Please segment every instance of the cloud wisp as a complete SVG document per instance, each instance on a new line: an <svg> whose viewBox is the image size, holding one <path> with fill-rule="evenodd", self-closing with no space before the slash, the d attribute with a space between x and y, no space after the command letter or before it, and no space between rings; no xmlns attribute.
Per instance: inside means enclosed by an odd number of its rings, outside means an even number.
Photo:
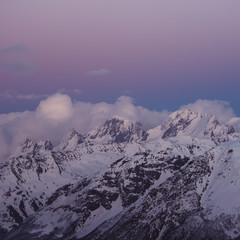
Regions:
<svg viewBox="0 0 240 240"><path fill-rule="evenodd" d="M33 100L42 99L48 97L48 95L44 94L21 94L17 92L13 91L9 91L8 90L0 92L0 101L5 101L9 100L13 101L18 100Z"/></svg>
<svg viewBox="0 0 240 240"><path fill-rule="evenodd" d="M1 61L0 64L0 71L4 71L5 70L10 71L16 73L31 72L35 69L36 65L36 64L30 61L23 58L17 59L14 58L16 57L14 54L21 53L25 53L29 51L29 48L25 45L23 43L19 43L14 45L4 47L0 49L0 57L5 57L6 54L13 54L12 60L5 61Z"/></svg>
<svg viewBox="0 0 240 240"><path fill-rule="evenodd" d="M13 53L24 52L28 52L29 50L29 48L25 45L23 43L19 43L17 44L5 47L0 49L0 56L3 55L7 54L8 53Z"/></svg>
<svg viewBox="0 0 240 240"><path fill-rule="evenodd" d="M96 70L92 70L87 72L87 76L95 77L99 76L103 76L112 74L112 71L109 69L100 69Z"/></svg>
<svg viewBox="0 0 240 240"><path fill-rule="evenodd" d="M3 62L0 63L0 71L7 70L17 73L27 72L31 72L35 69L36 65L36 64L25 59L20 59L18 60L14 60Z"/></svg>
<svg viewBox="0 0 240 240"><path fill-rule="evenodd" d="M68 95L69 93L69 95L74 94L78 95L82 94L82 91L79 89L74 88L76 89L70 89L60 88L62 89L58 89L57 92L57 93L66 94Z"/></svg>

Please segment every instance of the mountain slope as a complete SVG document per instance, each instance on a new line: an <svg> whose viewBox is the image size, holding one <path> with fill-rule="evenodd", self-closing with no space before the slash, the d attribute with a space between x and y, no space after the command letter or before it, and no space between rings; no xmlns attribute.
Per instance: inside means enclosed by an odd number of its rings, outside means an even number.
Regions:
<svg viewBox="0 0 240 240"><path fill-rule="evenodd" d="M4 200L0 205L2 233L5 239L127 239L234 239L240 236L240 205L238 199L240 192L240 139L239 134L231 127L220 124L215 117L192 112L188 110L181 110L172 114L168 120L160 126L147 132L142 127L140 123L136 123L116 117L107 121L87 134L81 135L74 130L66 137L60 145L53 148L52 144L48 141L36 144L28 140L17 153L10 158L6 164L0 167L1 191Z"/></svg>

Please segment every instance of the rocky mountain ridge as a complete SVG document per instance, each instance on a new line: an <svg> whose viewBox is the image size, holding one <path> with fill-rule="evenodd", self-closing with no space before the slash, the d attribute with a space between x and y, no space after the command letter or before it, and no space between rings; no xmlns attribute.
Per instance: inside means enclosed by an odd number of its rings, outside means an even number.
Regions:
<svg viewBox="0 0 240 240"><path fill-rule="evenodd" d="M0 188L2 199L0 206L0 219L1 223L0 236L4 239L235 239L240 238L240 205L238 199L240 192L240 134L235 131L233 127L220 124L215 117L192 112L186 109L182 109L172 114L160 127L145 131L140 123L135 123L119 117L115 117L107 121L88 133L82 135L73 129L68 135L58 146L54 147L49 140L35 143L27 139L23 146L4 163L0 167Z"/></svg>

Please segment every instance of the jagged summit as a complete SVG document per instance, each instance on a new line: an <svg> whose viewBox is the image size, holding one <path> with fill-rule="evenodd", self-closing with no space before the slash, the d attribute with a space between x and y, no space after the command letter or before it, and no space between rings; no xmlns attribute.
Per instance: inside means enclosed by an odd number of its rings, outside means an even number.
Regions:
<svg viewBox="0 0 240 240"><path fill-rule="evenodd" d="M170 114L169 118L160 126L156 128L149 131L149 140L156 138L157 136L164 139L171 137L182 136L189 136L193 138L206 139L210 139L217 143L228 141L230 138L234 137L235 129L231 126L220 124L215 116L210 115L206 114L201 114L197 112L194 112L188 109L181 109L171 114Z"/></svg>
<svg viewBox="0 0 240 240"><path fill-rule="evenodd" d="M57 148L59 149L68 150L72 150L79 144L83 143L84 141L84 137L80 134L73 128L61 142L58 146Z"/></svg>
<svg viewBox="0 0 240 240"><path fill-rule="evenodd" d="M188 109L181 109L171 114L167 120L162 124L161 129L164 133L162 137L165 138L169 137L173 137L177 136L180 132L184 132L184 131L194 120L203 118L202 117L202 115L198 113L195 113Z"/></svg>
<svg viewBox="0 0 240 240"><path fill-rule="evenodd" d="M27 138L23 144L21 148L22 153L23 152L26 152L33 148L35 144L31 139Z"/></svg>
<svg viewBox="0 0 240 240"><path fill-rule="evenodd" d="M48 139L44 141L41 141L37 142L37 143L32 140L28 138L27 138L23 144L16 149L16 151L10 156L26 155L30 153L35 154L45 151L49 151L53 150L53 146L52 142Z"/></svg>
<svg viewBox="0 0 240 240"><path fill-rule="evenodd" d="M116 116L115 115L112 119L108 120L91 131L87 134L85 138L91 140L103 142L107 142L126 143L134 141L141 141L146 139L147 135L146 131L143 128L141 123L139 122L133 122L124 118Z"/></svg>
<svg viewBox="0 0 240 240"><path fill-rule="evenodd" d="M170 114L169 117L171 117L173 119L177 118L188 119L194 118L199 115L203 116L203 115L203 114L197 112L191 110L187 108L182 108ZM205 115L206 115L208 114L204 114Z"/></svg>
<svg viewBox="0 0 240 240"><path fill-rule="evenodd" d="M117 115L113 115L110 119L107 120L116 119L117 119L125 122L126 124L132 122L132 121L127 118Z"/></svg>

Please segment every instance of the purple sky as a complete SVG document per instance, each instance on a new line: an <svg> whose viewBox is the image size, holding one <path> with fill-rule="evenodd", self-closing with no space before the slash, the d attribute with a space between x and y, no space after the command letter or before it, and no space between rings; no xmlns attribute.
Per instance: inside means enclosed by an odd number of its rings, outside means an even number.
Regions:
<svg viewBox="0 0 240 240"><path fill-rule="evenodd" d="M239 95L240 83L240 33L239 29L240 17L240 2L216 0L187 1L123 0L119 1L107 0L43 0L39 1L25 0L1 0L0 11L0 113L33 109L38 105L39 101L46 96L60 91L69 94L74 100L89 101L93 103L104 101L114 103L119 96L126 95L133 97L137 105L141 105L150 109L163 110L161 109L175 110L180 106L194 101L198 99L216 99L229 101L237 114L240 115Z"/></svg>

